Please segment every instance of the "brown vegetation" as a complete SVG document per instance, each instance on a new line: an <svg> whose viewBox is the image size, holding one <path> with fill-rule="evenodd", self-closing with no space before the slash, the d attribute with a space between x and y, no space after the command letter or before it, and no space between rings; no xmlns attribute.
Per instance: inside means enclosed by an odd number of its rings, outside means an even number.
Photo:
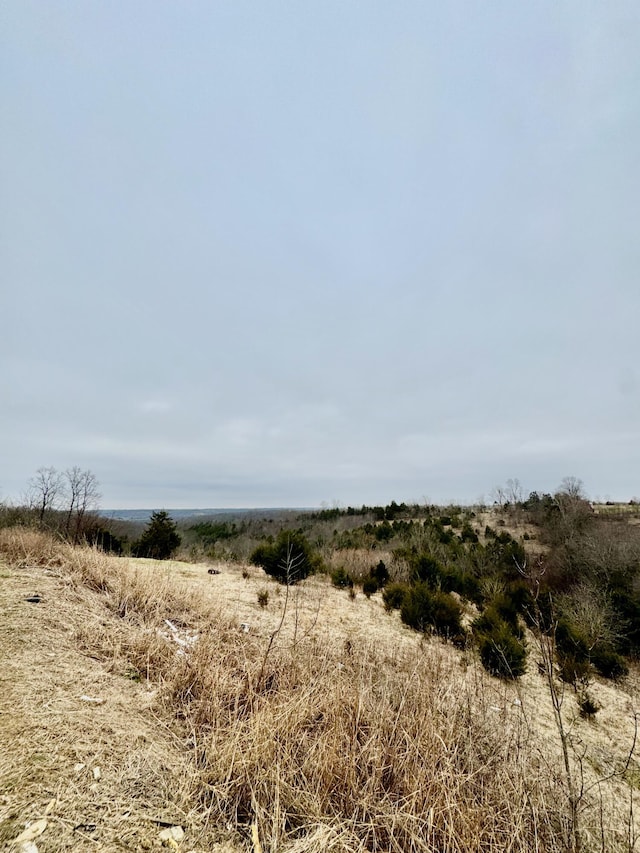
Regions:
<svg viewBox="0 0 640 853"><path fill-rule="evenodd" d="M257 568L227 565L213 578L202 566L109 558L89 548L74 548L32 530L0 530L0 552L8 565L5 589L22 593L21 578L33 585L55 577L48 619L73 606L72 633L79 686L97 656L109 674L108 686L118 700L95 709L117 742L120 723L104 716L129 702L167 757L167 774L155 764L159 791L188 827L190 849L214 849L229 825L239 848L246 848L257 834L265 851L565 851L573 840L567 785L548 691L532 660L521 685L505 685L486 676L470 654L402 628L396 614L386 614L379 597L350 599L345 591L333 589L326 577L313 577L294 588L280 587ZM560 695L579 798L582 850L632 850L635 842L632 805L635 780L626 750L632 745L635 681L625 687L596 683L593 687L602 710L596 723L581 719L572 693ZM11 831L29 814L21 788L36 802L56 795L55 768L33 775L25 743L8 743L5 733L3 774L12 780L9 797L15 797ZM149 779L133 751L114 751L112 771L124 775L133 810L148 815ZM66 709L55 719L44 705L31 711L34 726L46 727L87 725ZM40 850L89 849L60 841L45 833ZM103 850L119 849L114 832L100 837ZM134 694L145 687L149 708L137 708ZM271 595L263 608L256 597L266 582ZM139 768L141 791L137 800L131 762ZM27 776L16 771L17 755L25 762ZM11 840L6 823L0 823L0 839ZM107 818L120 827L121 815L112 810ZM74 809L71 794L58 808ZM19 701L21 687L15 682L12 702Z"/></svg>

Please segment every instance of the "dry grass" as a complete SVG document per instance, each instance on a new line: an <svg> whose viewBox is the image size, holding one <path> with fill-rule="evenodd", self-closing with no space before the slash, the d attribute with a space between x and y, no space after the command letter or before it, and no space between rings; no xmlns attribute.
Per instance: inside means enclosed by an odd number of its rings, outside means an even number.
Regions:
<svg viewBox="0 0 640 853"><path fill-rule="evenodd" d="M57 567L65 573L70 591L86 589L108 609L101 613L95 603L74 633L82 648L100 656L115 671L157 687L155 709L188 744L189 774L183 781L198 811L219 826L256 826L265 851L416 851L560 851L568 849L566 792L550 715L540 707L540 726L526 710L544 700L544 689L534 673L526 676L521 693L487 678L474 663L451 648L409 632L374 599L351 601L321 578L313 578L289 593L272 582L268 607L258 606L256 590L265 586L265 576L253 569L245 580L239 567L224 567L222 575L209 578L202 567L113 559L88 549L74 549L32 531L0 531L0 551L12 565ZM588 796L581 804L585 850L630 850L620 812L604 796L601 817L598 803ZM251 624L249 634L238 629L240 620ZM615 792L628 797L629 789L619 786Z"/></svg>
<svg viewBox="0 0 640 853"><path fill-rule="evenodd" d="M379 550L373 553L368 549L363 548L359 549L352 548L333 551L329 554L327 561L331 571L342 567L355 581L360 582L369 575L370 570L381 560L389 567L392 562L392 555L390 551L384 550Z"/></svg>

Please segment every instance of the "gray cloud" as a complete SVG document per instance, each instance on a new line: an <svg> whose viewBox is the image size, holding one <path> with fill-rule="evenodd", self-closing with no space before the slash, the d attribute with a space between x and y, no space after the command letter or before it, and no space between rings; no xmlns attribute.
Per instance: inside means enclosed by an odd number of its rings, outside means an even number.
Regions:
<svg viewBox="0 0 640 853"><path fill-rule="evenodd" d="M572 2L515 8L384 4L368 9L331 2L314 8L248 5L157 9L155 4L53 7L36 0L3 8L2 49L6 71L0 84L6 131L0 137L3 310L0 428L7 455L0 478L1 494L16 497L39 465L91 467L101 481L105 506L310 505L334 499L349 503L422 498L472 500L514 475L530 488L553 489L565 474L579 475L591 493L626 498L640 492L638 359L640 174L637 170L640 14L636 4L620 0L595 8Z"/></svg>

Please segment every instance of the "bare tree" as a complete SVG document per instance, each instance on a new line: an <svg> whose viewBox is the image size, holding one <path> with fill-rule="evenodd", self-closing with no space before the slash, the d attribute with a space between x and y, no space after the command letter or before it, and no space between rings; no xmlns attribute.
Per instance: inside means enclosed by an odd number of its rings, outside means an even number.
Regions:
<svg viewBox="0 0 640 853"><path fill-rule="evenodd" d="M493 501L494 504L498 504L502 508L506 501L506 496L504 487L500 486L494 486L490 493L490 497Z"/></svg>
<svg viewBox="0 0 640 853"><path fill-rule="evenodd" d="M567 543L576 539L576 535L583 532L593 520L593 510L587 498L583 482L579 478L571 476L564 478L554 497L561 521L562 533Z"/></svg>
<svg viewBox="0 0 640 853"><path fill-rule="evenodd" d="M99 484L94 473L89 470L82 471L79 466L75 466L65 471L65 475L67 487L68 505L66 513L65 533L70 538L73 529L73 540L76 544L81 537L87 514L97 508L100 499Z"/></svg>
<svg viewBox="0 0 640 853"><path fill-rule="evenodd" d="M574 501L579 500L583 501L587 499L586 493L584 489L584 484L582 480L574 476L564 477L557 491L557 496L564 496Z"/></svg>
<svg viewBox="0 0 640 853"><path fill-rule="evenodd" d="M39 525L43 525L47 513L58 508L64 493L64 481L62 475L53 467L40 467L34 476L28 482L27 504L38 512Z"/></svg>
<svg viewBox="0 0 640 853"><path fill-rule="evenodd" d="M522 485L518 478L507 479L506 488L506 493L507 501L515 506L516 505L523 502L524 496L524 490Z"/></svg>

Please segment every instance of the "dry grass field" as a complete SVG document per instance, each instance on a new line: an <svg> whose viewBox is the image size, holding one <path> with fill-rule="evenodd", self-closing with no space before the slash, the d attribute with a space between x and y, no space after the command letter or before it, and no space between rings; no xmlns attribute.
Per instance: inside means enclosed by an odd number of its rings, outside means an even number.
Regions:
<svg viewBox="0 0 640 853"><path fill-rule="evenodd" d="M571 687L561 694L563 723L569 738L571 772L576 786L578 833L572 832L566 773L547 683L538 670L533 636L527 674L516 683L503 683L486 675L473 655L402 627L397 613L386 613L379 596L351 598L320 575L287 590L253 567L232 564L206 565L111 558L87 548L72 548L31 530L0 530L1 683L0 696L0 845L25 851L146 850L165 847L187 851L350 851L452 851L562 851L574 849L578 840L583 851L628 851L636 849L635 800L640 774L633 750L640 681L635 667L623 683L596 681L589 689L601 708L593 721L582 719ZM161 839L162 830L180 826L185 836ZM15 843L29 825L38 837Z"/></svg>

